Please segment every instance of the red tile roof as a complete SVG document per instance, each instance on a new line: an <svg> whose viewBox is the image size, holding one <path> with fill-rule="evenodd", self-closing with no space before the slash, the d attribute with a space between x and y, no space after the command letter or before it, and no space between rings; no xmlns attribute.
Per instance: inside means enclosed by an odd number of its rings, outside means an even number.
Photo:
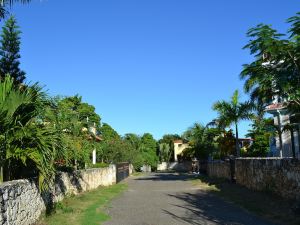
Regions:
<svg viewBox="0 0 300 225"><path fill-rule="evenodd" d="M268 105L265 110L266 111L270 111L274 110L283 109L287 107L282 103L273 103L275 104Z"/></svg>

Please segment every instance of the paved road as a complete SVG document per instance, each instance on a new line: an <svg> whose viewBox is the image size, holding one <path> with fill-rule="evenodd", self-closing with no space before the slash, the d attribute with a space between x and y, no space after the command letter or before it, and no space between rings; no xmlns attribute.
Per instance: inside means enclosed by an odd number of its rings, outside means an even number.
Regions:
<svg viewBox="0 0 300 225"><path fill-rule="evenodd" d="M266 222L248 213L235 205L225 202L217 197L200 190L194 186L187 180L188 176L172 174L160 173L142 177L132 177L126 180L129 186L128 190L119 197L113 200L111 206L107 210L112 219L104 224L107 225L184 225L188 224L199 225L212 225L216 224L237 225L271 225L271 223Z"/></svg>

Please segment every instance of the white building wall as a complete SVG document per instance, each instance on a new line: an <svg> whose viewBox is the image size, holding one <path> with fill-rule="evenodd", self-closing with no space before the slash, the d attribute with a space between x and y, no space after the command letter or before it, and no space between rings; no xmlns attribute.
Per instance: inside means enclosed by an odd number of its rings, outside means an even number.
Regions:
<svg viewBox="0 0 300 225"><path fill-rule="evenodd" d="M178 143L174 143L174 161L177 162L178 160L178 155L180 155L185 149L189 147L189 146L188 144Z"/></svg>

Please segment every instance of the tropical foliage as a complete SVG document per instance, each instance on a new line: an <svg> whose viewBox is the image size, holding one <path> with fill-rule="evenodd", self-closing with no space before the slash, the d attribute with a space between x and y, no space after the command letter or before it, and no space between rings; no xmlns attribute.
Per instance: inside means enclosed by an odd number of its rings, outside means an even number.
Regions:
<svg viewBox="0 0 300 225"><path fill-rule="evenodd" d="M174 148L174 140L181 139L191 146L183 152L183 158L188 159L195 157L200 159L215 158L224 158L233 154L240 156L238 124L242 120L252 120L252 125L248 135L254 142L243 152L243 156L267 156L271 137L278 135L280 148L282 149L282 133L299 131L298 123L300 119L300 12L287 20L290 28L287 34L282 34L268 25L260 24L248 31L247 36L250 40L244 48L250 50L250 54L254 56L253 61L244 65L240 77L245 81L244 90L250 97L250 101L240 102L239 91L235 91L230 101L217 101L212 108L218 113L218 117L205 126L197 122L185 131L182 136L175 134L166 134L157 143L151 134L147 133L140 135L129 133L122 136L107 123L101 124L101 118L96 112L95 107L83 101L81 96L77 95L69 97L49 97L37 83L31 85L24 83L25 73L20 67L20 29L17 24L15 17L11 16L5 23L2 29L0 44L0 153L1 180L9 180L30 177L38 177L40 187L44 189L50 187L56 171L83 169L96 166L91 164L92 151L96 149L98 166L125 161L131 162L138 171L142 165L147 164L155 168L159 160L168 162L172 160ZM275 126L273 120L265 117L265 107L275 99L282 101L293 116L287 126ZM0 19L6 16L9 9L14 3L29 3L31 0L1 0L0 5ZM234 125L235 133L230 129Z"/></svg>
<svg viewBox="0 0 300 225"><path fill-rule="evenodd" d="M241 103L239 101L239 92L236 90L233 95L230 102L223 101L219 101L217 102L213 105L213 109L217 111L219 115L219 121L227 126L229 126L233 124L235 126L236 148L236 156L240 157L240 148L238 138L239 138L238 133L238 125L239 121L251 119L252 115L251 111L252 111L253 106L249 101Z"/></svg>
<svg viewBox="0 0 300 225"><path fill-rule="evenodd" d="M199 159L207 159L209 155L210 156L215 155L217 150L217 138L219 133L217 129L213 128L209 128L198 123L195 123L194 125L189 128L183 133L182 138L188 142L190 146L190 148L186 149L183 154L185 154L182 156L186 159L190 159L194 157L196 157Z"/></svg>
<svg viewBox="0 0 300 225"><path fill-rule="evenodd" d="M30 2L32 0L1 0L0 3L0 19L1 19L5 18L8 13L9 9L11 8L13 4L17 3L26 4Z"/></svg>
<svg viewBox="0 0 300 225"><path fill-rule="evenodd" d="M46 106L46 102L45 95L37 84L30 86L14 86L14 79L7 75L4 80L0 84L0 136L1 166L4 179L9 180L19 178L28 175L27 173L32 173L29 175L38 175L41 187L47 187L50 183L51 178L54 174L54 161L61 153L61 148L59 148L59 137L54 124L47 124L40 120L40 113L42 108ZM27 170L23 170L24 166L31 169Z"/></svg>

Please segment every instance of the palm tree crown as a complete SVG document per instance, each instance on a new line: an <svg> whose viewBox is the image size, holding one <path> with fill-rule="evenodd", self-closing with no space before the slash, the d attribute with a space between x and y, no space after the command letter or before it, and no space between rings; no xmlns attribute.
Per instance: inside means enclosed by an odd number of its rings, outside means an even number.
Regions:
<svg viewBox="0 0 300 225"><path fill-rule="evenodd" d="M240 150L238 140L238 125L239 121L244 120L250 119L252 117L252 113L253 105L248 101L241 103L239 101L239 94L238 90L236 90L231 98L231 102L221 101L216 102L213 106L213 110L217 111L219 115L219 119L220 123L226 125L226 126L230 126L234 124L236 129L236 155L240 157Z"/></svg>

